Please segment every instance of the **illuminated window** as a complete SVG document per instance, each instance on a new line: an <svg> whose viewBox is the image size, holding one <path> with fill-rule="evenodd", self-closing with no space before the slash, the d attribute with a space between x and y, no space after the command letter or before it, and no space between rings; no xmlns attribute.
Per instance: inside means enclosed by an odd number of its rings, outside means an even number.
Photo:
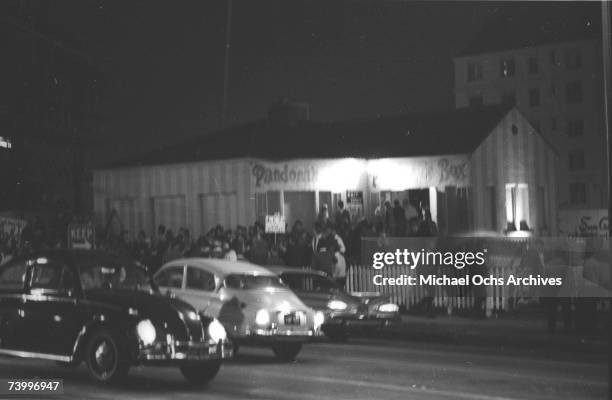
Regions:
<svg viewBox="0 0 612 400"><path fill-rule="evenodd" d="M513 58L506 58L501 60L500 67L500 76L506 78L511 77L515 75L515 63Z"/></svg>
<svg viewBox="0 0 612 400"><path fill-rule="evenodd" d="M12 148L12 144L10 138L0 136L0 148L10 149Z"/></svg>
<svg viewBox="0 0 612 400"><path fill-rule="evenodd" d="M524 231L529 230L529 204L528 185L524 183L510 183L506 185L506 204L507 226L507 231Z"/></svg>

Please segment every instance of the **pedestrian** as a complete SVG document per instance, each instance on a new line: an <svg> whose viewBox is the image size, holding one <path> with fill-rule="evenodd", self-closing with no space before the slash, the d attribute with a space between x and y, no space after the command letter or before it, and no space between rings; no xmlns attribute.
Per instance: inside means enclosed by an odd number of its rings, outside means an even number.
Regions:
<svg viewBox="0 0 612 400"><path fill-rule="evenodd" d="M404 236L406 232L406 224L405 211L401 205L398 199L395 199L394 202L393 213L393 217L395 228L394 234L399 237Z"/></svg>

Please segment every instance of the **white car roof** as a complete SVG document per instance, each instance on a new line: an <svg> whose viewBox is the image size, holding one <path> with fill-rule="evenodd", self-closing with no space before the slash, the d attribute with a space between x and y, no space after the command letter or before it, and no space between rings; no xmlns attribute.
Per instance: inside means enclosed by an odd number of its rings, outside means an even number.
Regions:
<svg viewBox="0 0 612 400"><path fill-rule="evenodd" d="M261 275L276 276L274 273L263 267L244 261L231 261L222 259L206 258L197 258L185 258L174 260L163 265L160 271L170 266L181 266L186 265L201 269L207 270L219 276L224 277L231 274L246 274Z"/></svg>

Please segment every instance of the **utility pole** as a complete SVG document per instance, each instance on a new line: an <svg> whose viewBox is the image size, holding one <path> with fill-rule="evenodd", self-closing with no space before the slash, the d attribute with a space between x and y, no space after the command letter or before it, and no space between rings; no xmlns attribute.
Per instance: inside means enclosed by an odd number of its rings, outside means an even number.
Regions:
<svg viewBox="0 0 612 400"><path fill-rule="evenodd" d="M222 111L222 116L223 124L226 125L228 118L228 102L229 80L229 72L231 41L231 34L232 12L232 0L227 0L227 11L225 43L224 71L223 86Z"/></svg>

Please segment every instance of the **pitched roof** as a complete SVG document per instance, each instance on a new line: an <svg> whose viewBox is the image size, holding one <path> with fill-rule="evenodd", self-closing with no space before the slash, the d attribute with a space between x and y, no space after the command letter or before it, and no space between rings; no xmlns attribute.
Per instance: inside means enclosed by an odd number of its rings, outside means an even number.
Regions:
<svg viewBox="0 0 612 400"><path fill-rule="evenodd" d="M422 156L471 153L509 111L508 107L494 106L485 106L478 109L466 109L417 113L368 119L360 119L330 123L302 121L293 126L283 125L263 119L222 130L172 146L168 146L141 156L112 164L108 168L119 167L179 163L236 158L259 158L273 160L304 158L329 158L350 157L365 158Z"/></svg>

